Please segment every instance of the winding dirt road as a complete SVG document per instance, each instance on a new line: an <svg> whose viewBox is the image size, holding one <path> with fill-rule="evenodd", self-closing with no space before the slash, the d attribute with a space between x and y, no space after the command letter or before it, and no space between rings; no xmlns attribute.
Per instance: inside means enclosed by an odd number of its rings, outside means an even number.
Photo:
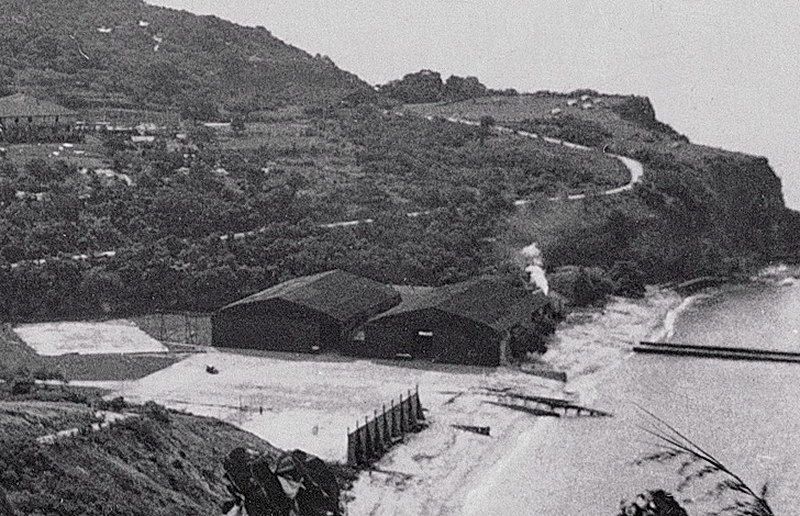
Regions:
<svg viewBox="0 0 800 516"><path fill-rule="evenodd" d="M631 158L614 154L605 154L621 161L631 174L629 182L624 185L595 194L580 193L561 197L552 197L548 199L553 202L582 200L591 195L615 195L632 189L636 183L640 182L643 176L643 165L638 161ZM499 134L514 135L525 138L538 139L548 143L586 152L601 152L594 148L525 131L517 130L507 127L494 125L492 130ZM375 219L367 218L318 224L318 227L325 229L335 229L375 223ZM75 261L83 261L96 259L111 258L116 255L116 251L110 250L91 254L76 254L69 257ZM252 230L219 236L221 240L241 240L265 232L267 228L263 227ZM472 126L479 126L481 122L453 117L443 119L449 122ZM10 264L13 269L27 264L40 265L54 258L35 260L26 260ZM430 214L431 210L407 212L406 217L415 218ZM521 206L531 203L530 199L519 199L514 201L514 206ZM387 115L391 114L401 117L408 116L403 112L395 112L383 111ZM437 118L429 115L424 118L432 122Z"/></svg>

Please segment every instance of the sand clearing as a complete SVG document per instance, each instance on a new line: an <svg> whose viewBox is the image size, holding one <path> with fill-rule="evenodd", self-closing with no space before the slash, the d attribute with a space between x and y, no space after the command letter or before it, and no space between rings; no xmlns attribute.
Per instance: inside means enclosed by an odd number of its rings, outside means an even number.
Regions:
<svg viewBox="0 0 800 516"><path fill-rule="evenodd" d="M565 396L563 385L507 369L444 367L433 370L391 365L362 360L329 360L319 357L292 357L288 355L248 356L231 353L215 352L190 358L140 380L116 384L112 396L121 395L132 401L154 400L171 407L227 420L282 448L301 448L329 460L344 461L346 450L346 431L383 404L419 383L420 397L431 427L409 437L376 464L379 471L363 472L351 491L350 514L445 514L480 513L481 507L488 507L496 489L488 478L504 479L511 460L538 439L546 425L580 424L531 416L487 403L497 398L489 389L505 389L532 394ZM594 311L563 327L546 359L571 373L567 390L575 390L582 402L592 404L594 374L624 360L631 343L659 329L667 312L681 301L676 295L651 290L644 301L614 300L602 311ZM491 436L482 436L454 429L451 424L491 426ZM215 365L220 374L207 374L205 365Z"/></svg>
<svg viewBox="0 0 800 516"><path fill-rule="evenodd" d="M155 400L170 407L226 420L254 433L281 448L300 448L329 460L342 461L346 460L346 434L367 416L419 385L422 403L436 421L442 415L441 407L460 407L461 397L477 400L479 391L488 387L513 386L529 390L546 381L527 375L498 370L462 367L444 367L439 370L428 370L379 364L364 360L327 360L314 357L295 358L287 355L253 356L216 352L192 357L138 381L126 383L117 394L133 401ZM477 421L467 412L457 422L464 424L492 424L482 417ZM206 372L206 365L213 365L220 373L212 375ZM457 401L449 402L455 395Z"/></svg>
<svg viewBox="0 0 800 516"><path fill-rule="evenodd" d="M64 322L29 324L21 325L14 330L20 338L40 355L53 356L75 353L84 354L167 352L167 348L142 331L131 322L123 320L101 322Z"/></svg>

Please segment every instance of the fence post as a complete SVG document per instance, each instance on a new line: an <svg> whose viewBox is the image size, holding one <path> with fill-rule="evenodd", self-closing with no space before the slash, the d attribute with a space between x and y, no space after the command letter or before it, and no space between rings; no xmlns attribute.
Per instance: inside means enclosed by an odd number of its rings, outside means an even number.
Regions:
<svg viewBox="0 0 800 516"><path fill-rule="evenodd" d="M417 384L416 387L416 398L418 410L418 418L420 421L424 421L425 417L422 409L421 402L419 396L419 384Z"/></svg>
<svg viewBox="0 0 800 516"><path fill-rule="evenodd" d="M380 456L382 456L386 449L384 445L384 438L382 426L379 422L377 410L374 410L373 414L373 418L375 429L375 438L376 448Z"/></svg>
<svg viewBox="0 0 800 516"><path fill-rule="evenodd" d="M393 439L397 434L396 423L395 410L394 401L395 400L391 399L390 404L390 438Z"/></svg>
<svg viewBox="0 0 800 516"><path fill-rule="evenodd" d="M364 462L365 444L363 441L363 433L357 419L356 426L354 432L354 436L356 444L356 464L361 464Z"/></svg>
<svg viewBox="0 0 800 516"><path fill-rule="evenodd" d="M366 457L367 461L371 460L374 455L373 438L370 434L368 417L365 415L365 422L364 426L365 436L365 440L367 444L366 449Z"/></svg>
<svg viewBox="0 0 800 516"><path fill-rule="evenodd" d="M391 435L389 429L388 422L388 418L385 404L383 404L382 408L382 412L383 420L382 418L383 428L383 435L384 445L388 448L391 444Z"/></svg>
<svg viewBox="0 0 800 516"><path fill-rule="evenodd" d="M402 439L404 440L407 429L406 424L405 412L404 407L404 402L401 394L399 403L400 409L400 431Z"/></svg>

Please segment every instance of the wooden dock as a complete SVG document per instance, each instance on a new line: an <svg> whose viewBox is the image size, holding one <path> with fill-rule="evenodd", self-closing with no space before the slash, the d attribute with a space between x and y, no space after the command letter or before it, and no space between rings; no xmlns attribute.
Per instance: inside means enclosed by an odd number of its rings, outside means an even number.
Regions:
<svg viewBox="0 0 800 516"><path fill-rule="evenodd" d="M538 415L555 417L568 416L572 410L573 416L604 417L613 417L611 413L579 405L569 400L540 396L535 396L519 394L510 392L500 393L498 402L487 402L497 405Z"/></svg>
<svg viewBox="0 0 800 516"><path fill-rule="evenodd" d="M643 341L633 347L634 351L638 353L704 358L751 361L760 361L794 363L800 363L800 352L795 352L745 348L695 345L672 343L650 342Z"/></svg>

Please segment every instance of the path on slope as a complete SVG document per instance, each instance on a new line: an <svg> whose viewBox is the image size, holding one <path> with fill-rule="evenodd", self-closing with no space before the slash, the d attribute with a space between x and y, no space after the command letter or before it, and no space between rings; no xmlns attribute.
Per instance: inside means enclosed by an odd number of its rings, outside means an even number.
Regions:
<svg viewBox="0 0 800 516"><path fill-rule="evenodd" d="M110 427L111 425L129 418L140 417L138 413L119 413L107 411L95 411L95 418L100 421L84 427L75 427L38 437L36 440L38 444L53 445L57 440L67 439L82 435L82 433L94 433Z"/></svg>
<svg viewBox="0 0 800 516"><path fill-rule="evenodd" d="M565 200L572 201L585 199L591 195L615 195L632 189L636 183L640 182L643 176L643 165L635 159L615 154L606 153L607 156L617 159L628 169L631 175L629 182L624 185L595 194L582 193L569 195L564 197L552 197L547 200L555 202ZM577 150L589 152L599 152L597 149L579 144L536 134L503 126L496 125L491 128L499 134L513 135L533 139L539 139L545 142ZM318 224L318 228L331 229L369 224L375 223L375 218L367 218ZM83 261L92 259L111 258L117 254L115 250L92 253L91 255L76 254L69 257L75 261ZM220 240L240 240L265 232L267 228L262 227L253 230L237 233L221 235ZM453 117L443 119L449 122L472 126L480 126L480 122ZM36 260L25 260L11 264L12 269L25 264L43 264L48 260L43 258ZM407 212L406 217L414 218L430 214L431 210ZM514 206L521 206L531 203L530 199L519 199L514 201ZM407 114L399 111L392 113L386 111L383 113L403 117ZM430 121L435 121L436 117L429 115L424 118Z"/></svg>

